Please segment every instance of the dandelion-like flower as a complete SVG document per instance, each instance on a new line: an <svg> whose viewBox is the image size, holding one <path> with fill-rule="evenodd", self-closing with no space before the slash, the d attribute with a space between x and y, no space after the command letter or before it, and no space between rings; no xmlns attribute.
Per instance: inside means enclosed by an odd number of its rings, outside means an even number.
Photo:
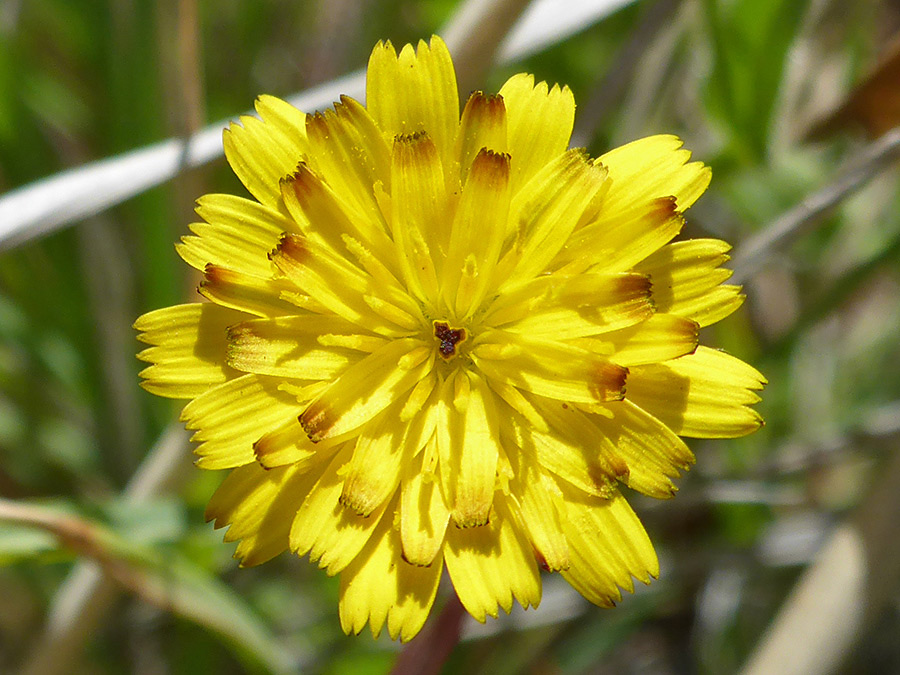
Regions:
<svg viewBox="0 0 900 675"><path fill-rule="evenodd" d="M365 107L347 97L324 114L306 115L273 96L257 99L258 117L244 117L224 133L226 157L255 200L217 194L200 198L196 211L202 219L176 249L205 276L198 291L209 301L155 310L138 319L146 390L162 396L189 400L182 413L203 468L232 470L208 505L207 516L226 531L243 565L257 565L288 549L340 577L340 619L345 632L370 628L407 641L419 631L430 610L444 566L465 609L480 622L517 602L534 607L541 601L541 569L559 573L592 603L610 607L637 579L647 584L659 566L647 534L621 492L621 486L661 499L675 494L674 479L695 460L681 437L737 437L759 428L762 419L750 408L765 380L756 370L730 355L698 345L698 328L720 320L741 305L740 288L725 284L728 244L708 238L670 243L683 226L682 214L706 189L711 173L671 136L645 137L593 160L569 145L575 106L571 91L516 74L495 95L471 94L461 114L453 65L443 41L435 38L396 53L390 43L377 44L369 61Z"/></svg>

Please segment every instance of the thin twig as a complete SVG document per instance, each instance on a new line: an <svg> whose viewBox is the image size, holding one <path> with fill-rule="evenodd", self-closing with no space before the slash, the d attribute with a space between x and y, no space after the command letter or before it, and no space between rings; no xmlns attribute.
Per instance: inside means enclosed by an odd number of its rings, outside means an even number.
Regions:
<svg viewBox="0 0 900 675"><path fill-rule="evenodd" d="M780 216L758 234L747 241L736 252L733 265L734 273L733 280L737 283L742 283L773 261L775 252L781 250L814 227L821 216L894 162L900 157L900 128L895 128L865 148L852 163L850 167L829 184L807 197L799 204Z"/></svg>

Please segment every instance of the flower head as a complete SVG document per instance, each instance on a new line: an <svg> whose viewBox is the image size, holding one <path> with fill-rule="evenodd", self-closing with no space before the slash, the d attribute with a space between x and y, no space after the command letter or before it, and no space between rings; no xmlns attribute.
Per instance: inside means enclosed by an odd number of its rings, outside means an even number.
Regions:
<svg viewBox="0 0 900 675"><path fill-rule="evenodd" d="M177 247L182 258L205 274L199 292L209 301L152 311L135 323L145 343L144 388L163 396L189 400L181 417L194 434L199 467L232 470L208 504L208 517L225 527L243 565L256 565L288 549L341 576L340 621L347 632L387 627L392 637L414 637L429 613L444 566L463 605L477 619L541 601L540 568L561 574L591 602L610 607L636 579L647 583L659 570L648 536L620 490L622 486L662 499L675 494L673 479L695 459L680 437L734 437L756 430L762 421L751 408L765 379L736 357L698 345L698 328L716 322L741 305L739 287L725 285L728 244L709 238L671 243L683 225L682 213L704 192L711 174L670 135L645 138L593 159L569 145L575 106L571 91L516 74L494 95L472 93L460 114L454 69L444 43L435 38L396 53L390 43L378 43L369 59L366 108L348 97L323 114L306 115L273 96L259 97L256 117L244 117L224 133L228 162L256 200L209 194L198 203L199 222Z"/></svg>

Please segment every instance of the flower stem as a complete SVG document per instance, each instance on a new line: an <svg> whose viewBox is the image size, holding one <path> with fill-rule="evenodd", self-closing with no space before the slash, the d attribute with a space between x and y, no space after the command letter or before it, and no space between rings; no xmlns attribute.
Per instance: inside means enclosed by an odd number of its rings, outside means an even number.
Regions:
<svg viewBox="0 0 900 675"><path fill-rule="evenodd" d="M438 618L428 629L406 645L394 665L391 675L436 675L441 672L442 668L460 639L462 620L465 612L456 594L452 592Z"/></svg>

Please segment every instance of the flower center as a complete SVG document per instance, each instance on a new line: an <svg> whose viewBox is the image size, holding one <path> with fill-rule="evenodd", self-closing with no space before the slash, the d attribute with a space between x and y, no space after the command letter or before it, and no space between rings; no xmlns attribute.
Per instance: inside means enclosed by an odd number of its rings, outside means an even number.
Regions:
<svg viewBox="0 0 900 675"><path fill-rule="evenodd" d="M465 329L461 328L451 328L447 322L443 321L433 321L434 336L439 342L439 352L442 358L449 360L457 355L457 344L465 341L467 337Z"/></svg>

